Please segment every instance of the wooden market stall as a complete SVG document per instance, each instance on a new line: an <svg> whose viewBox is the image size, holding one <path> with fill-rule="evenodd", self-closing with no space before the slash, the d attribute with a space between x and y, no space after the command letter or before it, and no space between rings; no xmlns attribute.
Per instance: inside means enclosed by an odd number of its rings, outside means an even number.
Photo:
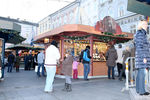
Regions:
<svg viewBox="0 0 150 100"><path fill-rule="evenodd" d="M55 29L39 35L34 38L34 41L40 43L45 43L45 44L49 43L54 39L59 42L59 47L61 55L61 59L63 59L66 51L72 49L74 50L74 54L75 56L79 56L82 50L84 50L87 45L88 45L92 48L90 50L90 54L92 57L91 63L90 65L91 69L89 77L101 77L107 75L107 69L105 55L106 52L108 47L108 43L112 41L114 41L117 43L121 42L125 42L133 38L131 34L129 34L121 32L121 28L109 17L107 18L110 18L106 21L111 20L112 23L113 21L114 26L110 28L113 28L115 25L115 29L113 31L114 33L109 32L113 30L110 29L106 30L107 28L107 24L105 27L105 20L107 19L104 19L104 22L102 21L97 22L97 25L94 27L86 25L74 24L72 24L64 25ZM83 65L80 63L78 67L78 74L80 78L83 77ZM58 68L57 73L57 74L61 74L59 70L62 68ZM111 23L106 23L110 25Z"/></svg>

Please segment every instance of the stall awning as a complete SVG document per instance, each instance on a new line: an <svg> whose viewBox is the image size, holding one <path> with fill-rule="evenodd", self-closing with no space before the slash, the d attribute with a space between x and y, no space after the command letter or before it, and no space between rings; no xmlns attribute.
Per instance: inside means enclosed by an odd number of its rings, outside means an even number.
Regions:
<svg viewBox="0 0 150 100"><path fill-rule="evenodd" d="M150 4L146 2L148 1L144 0L128 0L128 3L127 10L135 13L141 14L146 16L150 16L150 11L149 13L150 9ZM142 1L144 2L141 2Z"/></svg>
<svg viewBox="0 0 150 100"><path fill-rule="evenodd" d="M90 26L86 25L76 24L67 24L62 26L47 32L39 35L35 37L34 38L34 42L44 43L44 39L47 38L49 38L55 36L62 36L64 37L69 36L69 38L76 38L76 36L78 36L82 38L82 37L86 37L87 35L90 36L88 35L93 35L97 37L105 37L102 39L109 37L127 40L131 40L133 38L133 34L128 34L127 37L122 37L123 34L126 35L127 33L122 33L121 35L117 36L117 34L115 35L116 34L112 34L106 33L106 34L102 32L98 31L95 30L95 27Z"/></svg>

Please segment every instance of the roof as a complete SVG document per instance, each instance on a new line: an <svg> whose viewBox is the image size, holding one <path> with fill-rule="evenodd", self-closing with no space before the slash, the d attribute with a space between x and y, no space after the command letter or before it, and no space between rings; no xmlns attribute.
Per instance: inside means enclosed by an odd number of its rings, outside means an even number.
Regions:
<svg viewBox="0 0 150 100"><path fill-rule="evenodd" d="M36 26L38 26L38 24L36 23L28 22L30 21L16 19L11 18L7 17L9 18L3 17L0 16L0 20L3 20L13 22L24 24Z"/></svg>
<svg viewBox="0 0 150 100"><path fill-rule="evenodd" d="M74 34L82 36L84 35L82 34L87 35L94 35L101 36L110 37L114 38L127 39L129 40L133 38L133 34L129 33L127 33L128 35L128 37L119 37L118 33L117 35L106 34L99 31L96 31L94 27L88 25L74 24L67 24L65 25L64 25L60 27L56 28L52 30L39 35L35 37L34 38L34 42L37 42L42 40L43 42L45 38L48 38L53 36L68 35L74 35ZM122 35L126 35L125 31L123 34L122 32Z"/></svg>
<svg viewBox="0 0 150 100"><path fill-rule="evenodd" d="M14 45L7 48L8 51L8 49L11 50L17 50L15 49L20 50L44 50L44 47L38 46L32 46L28 44L16 44L18 45Z"/></svg>
<svg viewBox="0 0 150 100"><path fill-rule="evenodd" d="M10 43L16 44L20 43L26 39L20 36L18 31L13 30L5 29L0 28L0 38L4 38L5 40L5 42Z"/></svg>

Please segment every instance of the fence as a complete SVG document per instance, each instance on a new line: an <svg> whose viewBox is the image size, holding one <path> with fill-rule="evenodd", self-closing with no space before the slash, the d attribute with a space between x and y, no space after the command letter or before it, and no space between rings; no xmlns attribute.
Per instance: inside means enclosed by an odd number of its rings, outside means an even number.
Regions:
<svg viewBox="0 0 150 100"><path fill-rule="evenodd" d="M121 91L123 92L125 90L129 90L129 88L132 88L136 86L136 79L137 73L137 69L135 69L135 57L128 57L125 62L126 66L125 72L126 76L126 79L125 86ZM150 74L149 69L145 69L145 75L146 73L145 78L145 85L148 87L150 87Z"/></svg>

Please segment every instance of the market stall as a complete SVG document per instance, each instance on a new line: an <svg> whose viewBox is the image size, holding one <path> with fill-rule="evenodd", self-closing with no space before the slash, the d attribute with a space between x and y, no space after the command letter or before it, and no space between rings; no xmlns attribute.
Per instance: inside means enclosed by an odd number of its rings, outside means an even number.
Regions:
<svg viewBox="0 0 150 100"><path fill-rule="evenodd" d="M111 29L108 30L110 31L105 31L101 25L102 25L103 21L100 21L96 26L96 28L91 26L75 24L71 24L62 26L56 29L50 31L46 33L39 35L38 36L34 38L35 42L41 43L49 43L54 39L59 42L59 47L61 55L61 59L63 59L67 50L73 49L71 50L75 51L73 52L74 56L79 56L82 50L84 50L87 45L88 45L92 48L90 50L90 54L92 57L90 66L91 68L90 75L88 76L93 77L102 77L106 75L107 75L107 68L106 63L105 54L108 48L108 43L112 41L114 41L117 43L129 41L131 38L132 40L132 35L130 34L124 33L119 30L121 30L119 26L116 23L114 24L116 29L112 31L117 33L113 34L115 33L110 33ZM81 62L78 67L78 74L80 78L83 77L83 66ZM61 74L60 71L61 67L59 68L57 68L57 74ZM46 39L49 41L45 42L44 42L45 40ZM99 29L103 29L103 30L99 30ZM113 19L112 23L114 21ZM106 26L104 27L106 28Z"/></svg>

